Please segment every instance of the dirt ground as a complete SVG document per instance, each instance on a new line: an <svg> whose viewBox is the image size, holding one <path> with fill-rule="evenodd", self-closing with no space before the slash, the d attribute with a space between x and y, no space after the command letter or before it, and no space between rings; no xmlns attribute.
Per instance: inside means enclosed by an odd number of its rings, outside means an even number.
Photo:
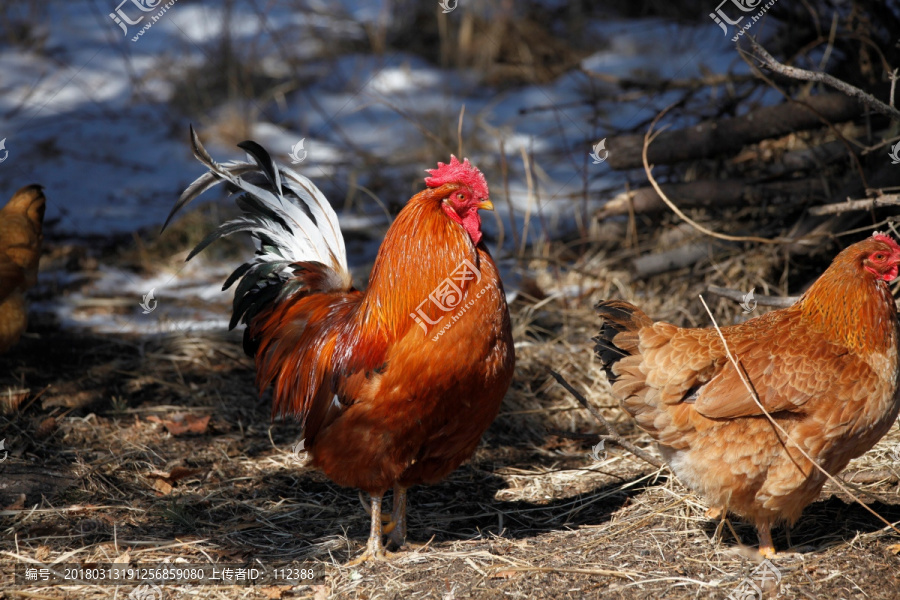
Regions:
<svg viewBox="0 0 900 600"><path fill-rule="evenodd" d="M752 527L734 520L732 529L704 516L708 507L665 470L658 470L616 447L593 448L590 442L562 438L551 431L599 432L601 427L549 377L548 368L559 370L637 445L654 450L617 407L589 345L596 325L590 306L599 297L613 293L617 272L585 265L578 276L583 298L516 302L513 306L518 361L517 376L503 408L476 455L442 484L411 490L408 546L383 563L348 566L364 547L369 523L354 490L342 489L303 465L304 456L293 451L300 433L294 423L270 421L270 399L255 394L251 361L241 352L239 335L173 333L148 337L91 334L62 329L48 316L36 315L26 339L0 362L3 413L0 428L7 458L0 463L1 598L582 598L755 598L897 598L900 594L900 537L830 484L792 530L776 529L777 556L762 586ZM270 569L286 565L315 569L312 585L207 586L170 584L159 587L13 584L15 564L34 563L250 563ZM900 519L900 432L895 426L884 440L844 472L871 508L893 523ZM547 272L529 285L546 288L571 283ZM679 321L674 304L659 304L650 312ZM104 309L128 313L136 308L112 303ZM765 589L748 588L748 578ZM719 313L737 310L726 303Z"/></svg>

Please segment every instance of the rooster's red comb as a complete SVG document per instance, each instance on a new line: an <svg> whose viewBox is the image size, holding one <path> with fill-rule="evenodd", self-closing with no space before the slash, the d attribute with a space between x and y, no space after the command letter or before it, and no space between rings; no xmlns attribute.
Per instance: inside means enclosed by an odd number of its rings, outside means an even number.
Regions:
<svg viewBox="0 0 900 600"><path fill-rule="evenodd" d="M468 186L480 200L489 198L488 186L484 175L466 159L461 162L452 154L449 164L438 162L438 168L426 170L431 176L425 178L426 186L434 188L449 183L459 183Z"/></svg>
<svg viewBox="0 0 900 600"><path fill-rule="evenodd" d="M900 253L900 247L894 239L885 233L881 233L876 231L872 234L873 239L884 242L890 247L892 251Z"/></svg>

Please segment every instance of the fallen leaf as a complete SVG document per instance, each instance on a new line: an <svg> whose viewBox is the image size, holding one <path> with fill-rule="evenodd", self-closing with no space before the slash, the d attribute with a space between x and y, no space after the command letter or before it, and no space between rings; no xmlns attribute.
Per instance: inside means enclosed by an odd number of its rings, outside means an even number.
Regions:
<svg viewBox="0 0 900 600"><path fill-rule="evenodd" d="M893 554L900 554L900 544L894 544L887 547L888 552L889 551Z"/></svg>
<svg viewBox="0 0 900 600"><path fill-rule="evenodd" d="M153 484L154 488L163 495L167 495L172 492L173 486L164 479L155 479Z"/></svg>
<svg viewBox="0 0 900 600"><path fill-rule="evenodd" d="M293 587L288 585L289 586L265 586L258 589L264 594L267 599L272 600L280 600L286 592L290 590Z"/></svg>
<svg viewBox="0 0 900 600"><path fill-rule="evenodd" d="M183 467L179 466L174 468L169 472L159 471L152 471L146 475L154 480L153 487L163 495L170 494L178 481L198 474L204 472L203 469Z"/></svg>
<svg viewBox="0 0 900 600"><path fill-rule="evenodd" d="M523 574L523 571L517 570L501 570L496 572L491 576L494 578L500 578L509 579Z"/></svg>
<svg viewBox="0 0 900 600"><path fill-rule="evenodd" d="M26 494L20 494L17 500L11 504L6 506L4 510L20 510L24 509L24 506L26 498Z"/></svg>
<svg viewBox="0 0 900 600"><path fill-rule="evenodd" d="M35 437L38 439L43 439L49 437L55 430L57 426L56 419L51 416L42 420L35 431Z"/></svg>
<svg viewBox="0 0 900 600"><path fill-rule="evenodd" d="M206 432L211 416L196 416L188 414L177 414L168 419L161 419L155 416L148 416L147 420L162 424L171 435L178 436L191 434L196 435L202 435Z"/></svg>
<svg viewBox="0 0 900 600"><path fill-rule="evenodd" d="M97 399L95 393L90 391L84 391L76 393L52 396L42 401L42 408L58 407L73 408L79 408L88 405Z"/></svg>
<svg viewBox="0 0 900 600"><path fill-rule="evenodd" d="M167 478L170 482L174 483L178 481L204 472L204 469L183 467L179 466L172 469Z"/></svg>

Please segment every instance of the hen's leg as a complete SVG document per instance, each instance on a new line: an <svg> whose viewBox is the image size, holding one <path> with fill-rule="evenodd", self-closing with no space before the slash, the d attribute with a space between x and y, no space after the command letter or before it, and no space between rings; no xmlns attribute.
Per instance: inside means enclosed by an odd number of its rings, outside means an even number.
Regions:
<svg viewBox="0 0 900 600"><path fill-rule="evenodd" d="M759 541L759 553L765 558L774 558L776 554L771 535L771 526L768 524L757 526Z"/></svg>
<svg viewBox="0 0 900 600"><path fill-rule="evenodd" d="M348 566L352 566L360 564L367 561L376 560L381 560L386 557L382 540L382 530L381 507L383 494L371 495L371 528L366 550L362 555L348 564Z"/></svg>
<svg viewBox="0 0 900 600"><path fill-rule="evenodd" d="M390 523L384 527L384 532L389 534L389 541L393 543L396 548L400 548L404 545L407 531L406 510L407 493L405 488L395 484L394 488L392 517Z"/></svg>

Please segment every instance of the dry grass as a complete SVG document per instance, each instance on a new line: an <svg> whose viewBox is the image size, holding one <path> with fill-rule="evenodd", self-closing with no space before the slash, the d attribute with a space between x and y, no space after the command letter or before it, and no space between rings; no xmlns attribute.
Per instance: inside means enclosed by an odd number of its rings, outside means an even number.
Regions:
<svg viewBox="0 0 900 600"><path fill-rule="evenodd" d="M706 506L674 478L612 447L595 461L590 444L549 435L547 429L596 432L599 426L548 375L547 369L559 370L637 445L651 446L617 407L589 345L597 325L591 307L601 297L622 296L640 301L651 314L680 323L702 322L696 295L709 281L740 288L756 277L769 278L781 265L764 249L731 258L735 279L722 264L640 281L630 279L626 249L612 254L594 248L572 261L567 248L551 246L528 266L524 292L513 305L518 371L502 411L475 457L440 485L412 490L409 547L388 562L351 567L346 564L363 549L368 524L354 491L339 488L298 462L291 450L299 434L293 423L270 423L268 398L256 398L251 361L242 354L236 336L200 336L184 333L145 338L75 334L38 319L36 333L0 362L0 389L17 390L18 409L0 420L0 435L11 454L0 469L32 468L56 474L55 485L34 488L22 503L4 496L1 594L6 598L126 597L132 588L90 586L10 587L13 566L20 561L245 562L311 564L326 574L316 586L266 587L164 586L165 598L379 598L622 597L726 597L755 566L753 554L705 516ZM827 486L821 500L810 506L790 533L790 552L776 559L786 597L893 597L900 560L889 548L899 541L861 508ZM892 522L900 518L898 453L900 434L895 427L881 443L847 470L862 489L876 497L872 507ZM172 436L161 423L178 415L211 416L202 435ZM724 301L714 304L721 323L736 319L737 307ZM748 543L756 542L752 528L735 522L735 531ZM776 530L776 546L788 548L787 531ZM178 481L164 479L180 466L187 475ZM145 258L161 250L144 247Z"/></svg>

